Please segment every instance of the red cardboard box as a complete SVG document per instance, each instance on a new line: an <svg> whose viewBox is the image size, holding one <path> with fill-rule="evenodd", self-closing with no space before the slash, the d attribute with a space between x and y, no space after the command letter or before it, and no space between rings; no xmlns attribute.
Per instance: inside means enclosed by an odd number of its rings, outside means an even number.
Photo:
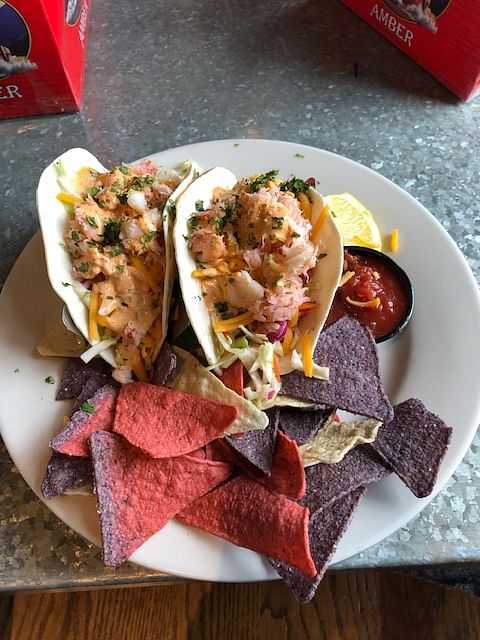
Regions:
<svg viewBox="0 0 480 640"><path fill-rule="evenodd" d="M90 0L0 0L0 118L73 111L78 111L82 102L89 5Z"/></svg>
<svg viewBox="0 0 480 640"><path fill-rule="evenodd" d="M427 70L463 100L469 100L480 93L480 7L479 0L342 0L345 4L393 43Z"/></svg>

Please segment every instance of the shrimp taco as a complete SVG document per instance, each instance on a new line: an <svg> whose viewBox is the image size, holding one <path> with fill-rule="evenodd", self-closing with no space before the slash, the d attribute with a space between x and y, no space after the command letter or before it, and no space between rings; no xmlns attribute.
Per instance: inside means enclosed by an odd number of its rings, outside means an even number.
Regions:
<svg viewBox="0 0 480 640"><path fill-rule="evenodd" d="M314 364L312 355L320 332L327 316L342 272L343 250L340 235L322 197L314 188L315 181L295 178L282 181L274 170L251 178L238 179L228 169L216 168L205 173L192 183L178 200L174 234L174 243L182 293L188 316L209 364L218 373L240 359L248 373L248 381L244 388L244 395L262 409L274 405L281 388L281 376L295 369L303 370L306 376L328 379L328 371Z"/></svg>
<svg viewBox="0 0 480 640"><path fill-rule="evenodd" d="M49 275L53 288L66 304L74 323L92 346L84 356L85 361L99 353L115 367L113 376L122 383L131 381L133 372L138 379L146 380L167 333L170 302L175 270L171 232L171 214L176 198L191 181L193 170L189 169L187 177L176 171L156 166L152 161L146 160L134 165L121 164L107 171L94 156L82 149L72 149L61 156L43 172L38 186L37 201Z"/></svg>

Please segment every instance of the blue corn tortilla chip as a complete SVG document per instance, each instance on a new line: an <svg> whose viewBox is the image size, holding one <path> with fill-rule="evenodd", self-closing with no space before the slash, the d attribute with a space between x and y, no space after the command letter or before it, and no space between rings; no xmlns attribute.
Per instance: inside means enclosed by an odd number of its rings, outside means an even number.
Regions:
<svg viewBox="0 0 480 640"><path fill-rule="evenodd" d="M81 457L71 456L53 451L47 466L46 472L41 487L42 495L46 498L56 497L62 495L68 490L77 489L86 485L91 487L92 481L92 468L90 459Z"/></svg>
<svg viewBox="0 0 480 640"><path fill-rule="evenodd" d="M417 497L422 498L428 496L433 490L440 466L448 448L451 439L452 429L436 415L430 412L420 400L411 398L395 406L393 420L379 430L376 441L372 445L373 449L391 466L393 470L413 493Z"/></svg>
<svg viewBox="0 0 480 640"><path fill-rule="evenodd" d="M157 385L165 385L174 373L177 367L177 356L168 343L165 342L162 347L154 363L151 379L151 383Z"/></svg>
<svg viewBox="0 0 480 640"><path fill-rule="evenodd" d="M111 430L113 426L118 392L117 388L108 384L101 388L76 411L72 415L68 424L50 443L51 448L58 452L73 456L88 457L89 453L88 439L93 431L106 430Z"/></svg>
<svg viewBox="0 0 480 640"><path fill-rule="evenodd" d="M353 413L387 422L393 418L393 409L384 391L379 374L379 365L376 345L371 332L351 317L345 316L321 333L314 354L315 363L330 368L329 381L307 378L298 370L282 376L282 394L298 399L342 409Z"/></svg>
<svg viewBox="0 0 480 640"><path fill-rule="evenodd" d="M279 428L291 439L295 440L298 445L304 444L310 441L324 425L335 410L328 407L323 407L311 410L306 410L293 407L280 407Z"/></svg>
<svg viewBox="0 0 480 640"><path fill-rule="evenodd" d="M76 399L80 404L87 399L93 396L97 389L111 381L111 368L102 358L96 358L86 365L80 358L69 358L66 363L63 375L59 384L56 395L56 400Z"/></svg>
<svg viewBox="0 0 480 640"><path fill-rule="evenodd" d="M361 445L350 451L340 462L333 464L319 464L309 467L305 470L306 480L306 494L300 502L308 507L312 513L349 494L361 487L379 481L391 474L391 469L375 451L368 445Z"/></svg>
<svg viewBox="0 0 480 640"><path fill-rule="evenodd" d="M317 511L311 515L309 523L309 535L310 549L318 574L313 578L309 578L292 566L278 560L270 559L270 562L280 576L286 583L298 600L302 603L309 602L314 596L316 590L326 571L340 539L341 539L349 525L354 512L365 491L362 487L355 491L342 497L325 508Z"/></svg>
<svg viewBox="0 0 480 640"><path fill-rule="evenodd" d="M279 410L275 408L267 410L270 424L263 430L246 432L246 433L238 435L225 436L225 439L232 448L247 462L246 471L252 471L254 476L256 470L270 476L271 471L279 418ZM249 466L253 464L253 469Z"/></svg>

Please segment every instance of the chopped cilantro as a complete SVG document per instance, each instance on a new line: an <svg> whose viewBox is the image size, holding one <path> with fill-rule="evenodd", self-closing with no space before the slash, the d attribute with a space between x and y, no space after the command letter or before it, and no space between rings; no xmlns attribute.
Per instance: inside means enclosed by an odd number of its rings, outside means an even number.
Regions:
<svg viewBox="0 0 480 640"><path fill-rule="evenodd" d="M121 273L123 273L125 268L125 266L123 265L117 265L116 268L117 271Z"/></svg>
<svg viewBox="0 0 480 640"><path fill-rule="evenodd" d="M294 157L301 159L303 159L305 156L304 155L300 153L296 153L295 155L294 153Z"/></svg>
<svg viewBox="0 0 480 640"><path fill-rule="evenodd" d="M292 234L292 238L296 238L300 237L300 234L294 231Z"/></svg>
<svg viewBox="0 0 480 640"><path fill-rule="evenodd" d="M89 271L90 267L89 263L87 262L82 262L77 268L78 271L82 273L85 273Z"/></svg>
<svg viewBox="0 0 480 640"><path fill-rule="evenodd" d="M91 414L93 414L95 411L95 406L91 403L87 401L88 402L84 402L80 405L80 409L85 412Z"/></svg>
<svg viewBox="0 0 480 640"><path fill-rule="evenodd" d="M296 196L300 193L307 193L310 187L311 186L301 179L293 176L290 180L283 182L280 186L281 191L288 191L292 193Z"/></svg>
<svg viewBox="0 0 480 640"><path fill-rule="evenodd" d="M94 186L88 190L89 194L94 198L100 193L101 189L102 188Z"/></svg>
<svg viewBox="0 0 480 640"><path fill-rule="evenodd" d="M176 206L175 204L171 204L169 207L169 213L172 218L172 221L174 221L176 217Z"/></svg>
<svg viewBox="0 0 480 640"><path fill-rule="evenodd" d="M250 182L250 190L252 193L260 190L260 188L264 187L278 175L278 170L272 170L258 176Z"/></svg>
<svg viewBox="0 0 480 640"><path fill-rule="evenodd" d="M86 216L87 223L92 227L94 228L98 228L98 224L96 220L93 216Z"/></svg>
<svg viewBox="0 0 480 640"><path fill-rule="evenodd" d="M62 284L64 287L68 287L73 286L70 283L66 282L62 282Z"/></svg>
<svg viewBox="0 0 480 640"><path fill-rule="evenodd" d="M284 219L283 217L273 217L272 220L272 229L280 229L283 227Z"/></svg>
<svg viewBox="0 0 480 640"><path fill-rule="evenodd" d="M189 220L189 226L190 230L195 231L198 227L199 221L198 216L192 215Z"/></svg>
<svg viewBox="0 0 480 640"><path fill-rule="evenodd" d="M76 242L80 241L80 237L79 233L75 230L72 230L71 235L72 240Z"/></svg>
<svg viewBox="0 0 480 640"><path fill-rule="evenodd" d="M88 244L86 245L92 248L94 248L98 245L97 244L96 242L91 240L87 240L86 244Z"/></svg>
<svg viewBox="0 0 480 640"><path fill-rule="evenodd" d="M103 245L115 245L119 243L119 238L121 227L120 221L110 219L106 224L104 228L103 239Z"/></svg>
<svg viewBox="0 0 480 640"><path fill-rule="evenodd" d="M225 219L225 223L231 223L235 221L237 217L237 212L239 205L238 199L236 199L235 202L227 203L224 205Z"/></svg>
<svg viewBox="0 0 480 640"><path fill-rule="evenodd" d="M332 210L330 210L331 215L335 218L337 217L334 211Z"/></svg>
<svg viewBox="0 0 480 640"><path fill-rule="evenodd" d="M142 236L141 235L140 241L144 246L154 239L157 233L157 230L147 233Z"/></svg>
<svg viewBox="0 0 480 640"><path fill-rule="evenodd" d="M18 373L20 370L21 369L18 368L14 369L14 373Z"/></svg>
<svg viewBox="0 0 480 640"><path fill-rule="evenodd" d="M235 147L239 147L240 146L239 143L234 143L233 146Z"/></svg>
<svg viewBox="0 0 480 640"><path fill-rule="evenodd" d="M218 217L214 218L213 223L215 227L217 233L219 234L223 233L223 232L226 222L224 217Z"/></svg>
<svg viewBox="0 0 480 640"><path fill-rule="evenodd" d="M148 176L135 176L132 180L129 186L132 190L141 191L147 186L153 185L154 180L152 176L146 175Z"/></svg>
<svg viewBox="0 0 480 640"><path fill-rule="evenodd" d="M54 378L50 375L45 378L45 383L50 384L54 384L55 382Z"/></svg>
<svg viewBox="0 0 480 640"><path fill-rule="evenodd" d="M123 165L119 167L118 166L119 171L125 175L129 175L130 171L131 170L127 167Z"/></svg>
<svg viewBox="0 0 480 640"><path fill-rule="evenodd" d="M205 211L204 205L204 201L202 200L197 200L195 203L195 210L198 212Z"/></svg>
<svg viewBox="0 0 480 640"><path fill-rule="evenodd" d="M327 253L320 253L317 258L317 260L320 260L326 257L327 255Z"/></svg>
<svg viewBox="0 0 480 640"><path fill-rule="evenodd" d="M110 250L110 256L112 257L116 257L122 254L123 254L123 250L121 246L119 245L115 245L117 246L112 246Z"/></svg>
<svg viewBox="0 0 480 640"><path fill-rule="evenodd" d="M118 193L117 196L117 198L121 204L127 204L128 196L126 193Z"/></svg>

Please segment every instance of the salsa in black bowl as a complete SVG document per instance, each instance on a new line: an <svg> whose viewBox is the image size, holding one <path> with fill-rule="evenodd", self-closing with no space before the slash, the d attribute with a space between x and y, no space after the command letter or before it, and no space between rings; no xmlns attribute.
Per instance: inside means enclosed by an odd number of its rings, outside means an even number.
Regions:
<svg viewBox="0 0 480 640"><path fill-rule="evenodd" d="M345 247L344 258L344 272L326 322L326 327L347 314L353 317L370 329L377 343L383 342L398 335L407 325L412 316L414 303L414 290L409 278L402 268L392 259L382 252L369 248L358 246Z"/></svg>

